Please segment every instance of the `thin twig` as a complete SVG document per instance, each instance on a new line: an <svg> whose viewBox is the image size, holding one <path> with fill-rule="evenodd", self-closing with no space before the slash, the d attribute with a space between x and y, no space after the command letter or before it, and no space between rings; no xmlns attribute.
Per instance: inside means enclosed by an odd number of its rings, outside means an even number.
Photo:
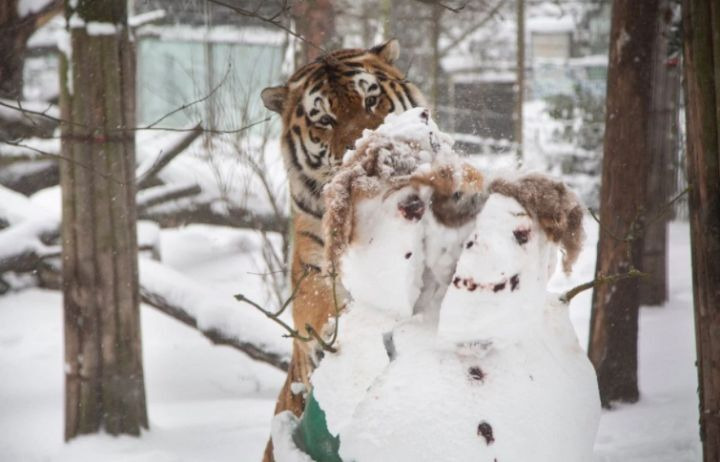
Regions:
<svg viewBox="0 0 720 462"><path fill-rule="evenodd" d="M233 297L238 301L247 303L257 309L267 317L277 323L287 331L286 337L292 337L304 342L312 340L312 337L304 337L296 330L280 319L278 318L287 308L297 295L301 284L310 273L310 270L305 270L296 284L291 294L282 305L279 310L274 313L264 308L258 303L248 298L242 294L237 294Z"/></svg>
<svg viewBox="0 0 720 462"><path fill-rule="evenodd" d="M601 275L592 280L574 287L563 294L559 299L564 303L569 304L572 299L581 292L606 284L614 284L622 280L641 277L646 277L650 275L633 268L632 268L624 273L620 273L607 276Z"/></svg>
<svg viewBox="0 0 720 462"><path fill-rule="evenodd" d="M661 210L659 210L657 214L652 218L650 220L645 226L648 227L664 217L664 215L670 211L673 205L685 195L688 194L692 187L688 186L684 190L679 193L672 199L667 203L664 206Z"/></svg>
<svg viewBox="0 0 720 462"><path fill-rule="evenodd" d="M500 0L480 21L464 31L457 37L452 40L451 43L444 47L439 52L440 56L445 56L448 51L452 49L476 31L482 27L496 15L499 10L508 0Z"/></svg>
<svg viewBox="0 0 720 462"><path fill-rule="evenodd" d="M601 231L604 232L614 239L618 241L625 241L625 237L619 237L616 235L602 224L601 223L599 218L592 209L588 208L588 211L592 217L597 223Z"/></svg>
<svg viewBox="0 0 720 462"><path fill-rule="evenodd" d="M123 127L117 128L93 127L77 122L57 118L41 112L10 105L0 101L0 106L15 110L27 114L31 114L39 116L63 125L75 126L91 130L100 130L103 132L126 132L152 130L176 132L181 132L194 131L196 128L186 128L158 127L153 125L170 115L180 110L186 109L192 105L203 101L209 97L209 95L191 103L188 103L178 108L163 116L157 121L150 125L138 127ZM233 134L241 132L253 127L272 120L272 117L266 117L239 128L223 130L203 128L203 132L213 134ZM65 135L62 135L58 138L64 139Z"/></svg>
<svg viewBox="0 0 720 462"><path fill-rule="evenodd" d="M218 84L208 93L202 97L193 101L186 103L179 107L167 113L159 118L155 121L142 128L146 130L150 129L154 127L159 123L167 118L196 104L198 104L207 100L224 84L230 72L230 66L228 66L225 74Z"/></svg>
<svg viewBox="0 0 720 462"><path fill-rule="evenodd" d="M338 352L334 345L338 337L339 325L339 318L341 311L337 300L336 283L337 274L333 269L329 275L331 279L334 308L334 331L329 341L326 341L309 323L304 326L308 335L304 336L298 330L291 327L279 318L279 317L296 297L300 287L305 278L311 274L311 269L306 269L298 280L291 294L285 301L278 311L272 312L264 308L258 303L246 297L242 294L236 294L234 299L248 304L257 309L267 317L279 325L287 332L284 336L295 339L302 342L316 341L322 350L333 353Z"/></svg>
<svg viewBox="0 0 720 462"><path fill-rule="evenodd" d="M229 9L243 16L255 18L262 22L272 25L286 32L292 36L300 40L325 54L328 52L325 49L305 38L280 22L277 18L289 8L285 5L280 11L271 17L267 18L259 15L257 11L252 11L231 5L219 0L208 0L209 2Z"/></svg>
<svg viewBox="0 0 720 462"><path fill-rule="evenodd" d="M36 152L42 155L57 158L77 165L89 171L94 174L97 174L104 178L112 181L120 185L125 186L125 183L113 177L112 175L97 171L94 167L65 156L61 154L48 152L34 147L17 142L6 140L0 140L0 143L23 148Z"/></svg>

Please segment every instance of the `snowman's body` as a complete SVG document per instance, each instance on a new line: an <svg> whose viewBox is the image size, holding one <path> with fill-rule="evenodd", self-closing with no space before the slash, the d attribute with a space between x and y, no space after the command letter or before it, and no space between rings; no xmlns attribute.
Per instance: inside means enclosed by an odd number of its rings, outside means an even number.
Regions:
<svg viewBox="0 0 720 462"><path fill-rule="evenodd" d="M418 342L433 333L424 326L408 326L395 332L394 339L398 353L384 374L373 384L356 410L352 422L340 436L340 453L343 461L374 462L389 460L397 462L449 461L510 462L540 461L555 462L583 462L592 460L592 449L599 416L599 405L595 373L581 348L569 349L567 339L574 334L568 320L565 326L557 323L559 317L567 316L566 312L548 313L546 326L516 343L497 346L486 343L447 348L417 348Z"/></svg>
<svg viewBox="0 0 720 462"><path fill-rule="evenodd" d="M546 285L557 248L546 240L543 233L518 203L504 196L492 195L478 219L477 224L460 257L453 282L442 304L437 334L428 324L409 323L396 329L392 338L397 356L374 383L354 412L352 421L340 435L340 455L345 462L377 462L389 460L397 462L449 461L510 462L582 462L591 460L593 443L599 420L600 409L595 372L579 345L569 320L567 307L557 302L547 302Z"/></svg>

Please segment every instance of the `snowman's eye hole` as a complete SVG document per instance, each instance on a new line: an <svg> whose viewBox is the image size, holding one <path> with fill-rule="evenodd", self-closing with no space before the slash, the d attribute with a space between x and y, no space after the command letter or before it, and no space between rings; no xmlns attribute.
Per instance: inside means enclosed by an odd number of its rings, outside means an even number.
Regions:
<svg viewBox="0 0 720 462"><path fill-rule="evenodd" d="M412 194L404 199L398 204L398 208L404 218L411 221L417 221L421 219L425 210L425 205L421 198L416 194Z"/></svg>
<svg viewBox="0 0 720 462"><path fill-rule="evenodd" d="M530 229L524 229L520 228L513 231L514 236L516 240L519 245L523 245L528 242L530 233Z"/></svg>

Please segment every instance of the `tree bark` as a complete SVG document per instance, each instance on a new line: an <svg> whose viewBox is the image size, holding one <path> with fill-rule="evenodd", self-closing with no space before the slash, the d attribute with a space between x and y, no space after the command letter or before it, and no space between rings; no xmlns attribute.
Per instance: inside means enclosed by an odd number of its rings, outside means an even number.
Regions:
<svg viewBox="0 0 720 462"><path fill-rule="evenodd" d="M690 189L689 205L697 358L700 406L700 432L703 448L703 462L714 462L720 460L720 335L720 231L720 115L718 111L720 100L720 7L717 3L700 0L683 0L684 45L685 61L684 72L686 84L687 158Z"/></svg>
<svg viewBox="0 0 720 462"><path fill-rule="evenodd" d="M99 432L101 428L109 433L139 435L141 428L148 428L142 359L139 302L135 198L135 155L134 132L122 129L135 126L134 49L129 36L126 1L97 0L92 2L80 2L74 12L68 0L66 7L66 17L75 16L81 21L99 23L99 33L91 35L85 27L70 28L72 56L61 62L61 105L62 119L69 122L62 124L62 152L65 159L73 159L61 163L64 321L65 329L66 395L65 438L70 439L80 434Z"/></svg>
<svg viewBox="0 0 720 462"><path fill-rule="evenodd" d="M616 0L613 4L608 79L607 103L600 216L601 227L595 277L625 272L639 267L643 244L643 226L647 179L651 156L648 140L648 116L653 92L648 84L652 76L654 22L646 18L656 18L660 0L641 2L630 0ZM635 402L640 397L637 382L637 342L639 297L637 278L621 280L614 285L602 285L594 289L590 329L589 356L597 371L601 400L606 408L614 401Z"/></svg>
<svg viewBox="0 0 720 462"><path fill-rule="evenodd" d="M335 16L333 0L307 0L300 2L295 2L292 7L291 13L296 25L296 32L306 40L300 43L300 54L296 60L296 68L313 61L324 54L323 49L327 51L327 47L335 40Z"/></svg>
<svg viewBox="0 0 720 462"><path fill-rule="evenodd" d="M440 70L441 66L440 41L443 11L442 6L438 4L431 5L432 11L430 30L430 45L432 49L432 60L430 68L431 77L430 96L430 104L434 113L438 114L439 110L440 78Z"/></svg>
<svg viewBox="0 0 720 462"><path fill-rule="evenodd" d="M516 38L517 44L517 51L516 62L517 72L516 81L517 89L515 119L515 132L514 137L517 144L517 152L516 156L519 161L523 159L523 110L525 83L525 0L517 0L517 25L517 34Z"/></svg>
<svg viewBox="0 0 720 462"><path fill-rule="evenodd" d="M677 151L677 119L679 104L680 73L677 65L677 61L669 58L669 44L671 35L673 1L669 0L661 0L655 30L653 60L653 74L651 85L653 94L650 113L649 140L652 157L647 189L646 208L653 219L647 225L644 235L644 244L641 269L650 275L640 281L640 305L651 306L661 305L668 300L667 270L667 231L670 215L664 209L673 192L672 175L673 160Z"/></svg>

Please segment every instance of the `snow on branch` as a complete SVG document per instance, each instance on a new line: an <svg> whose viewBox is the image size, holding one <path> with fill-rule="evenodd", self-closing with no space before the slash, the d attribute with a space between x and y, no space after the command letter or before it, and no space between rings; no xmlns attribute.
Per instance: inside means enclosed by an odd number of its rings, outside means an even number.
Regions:
<svg viewBox="0 0 720 462"><path fill-rule="evenodd" d="M0 274L8 271L25 272L34 270L43 259L47 253L56 249L46 246L42 241L42 236L56 230L58 223L44 217L30 219L0 231Z"/></svg>
<svg viewBox="0 0 720 462"><path fill-rule="evenodd" d="M159 20L165 18L166 14L166 11L162 9L158 9L132 16L128 18L128 25L134 29L142 26Z"/></svg>
<svg viewBox="0 0 720 462"><path fill-rule="evenodd" d="M255 311L238 309L231 296L224 298L173 269L153 261L141 258L139 262L140 276L140 290L142 301L183 323L198 330L214 344L230 346L245 353L252 358L269 364L284 371L288 369L290 354L289 342L283 341L281 336L282 332L274 324L266 322L265 318Z"/></svg>

